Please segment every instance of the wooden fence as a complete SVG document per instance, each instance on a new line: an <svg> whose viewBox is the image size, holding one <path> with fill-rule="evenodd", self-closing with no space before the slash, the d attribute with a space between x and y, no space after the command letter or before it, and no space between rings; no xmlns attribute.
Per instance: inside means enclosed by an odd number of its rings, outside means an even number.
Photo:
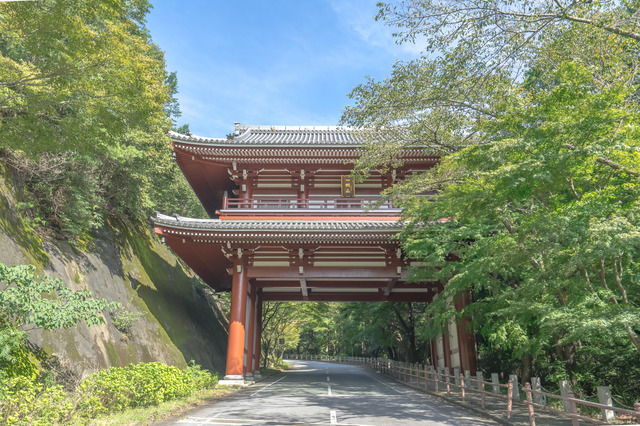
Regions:
<svg viewBox="0 0 640 426"><path fill-rule="evenodd" d="M570 418L573 425L579 425L580 421L596 424L609 424L618 416L623 416L640 421L640 401L635 404L635 411L613 406L608 387L599 387L598 392L600 403L575 398L567 381L560 382L561 395L541 391L539 378L532 378L533 388L528 382L521 389L516 375L511 375L507 383L499 383L498 373L493 373L490 382L486 381L481 371L475 377L470 375L469 371L462 373L456 368L452 372L447 368L436 369L432 366L406 363L385 359L374 358L315 355L285 354L285 359L320 361L364 365L410 386L431 393L445 393L450 398L458 398L462 401L471 402L469 396L473 394L478 395L480 407L485 408L489 398L503 401L506 418L511 419L514 403L527 407L530 426L536 424L536 410L546 410ZM596 419L577 413L580 405L601 409L602 419ZM551 408L547 402L550 398L561 401L562 410Z"/></svg>

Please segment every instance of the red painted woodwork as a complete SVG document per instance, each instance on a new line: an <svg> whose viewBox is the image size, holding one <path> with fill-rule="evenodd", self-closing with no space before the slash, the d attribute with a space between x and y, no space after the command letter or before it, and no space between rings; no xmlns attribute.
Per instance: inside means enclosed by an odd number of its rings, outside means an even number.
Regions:
<svg viewBox="0 0 640 426"><path fill-rule="evenodd" d="M256 288L252 285L249 294L250 309L249 314L247 329L247 355L244 372L253 374L254 341L255 337L255 317L256 295Z"/></svg>
<svg viewBox="0 0 640 426"><path fill-rule="evenodd" d="M445 367L449 369L450 373L453 373L451 357L451 353L449 335L447 334L443 334L442 337L443 348L444 360Z"/></svg>
<svg viewBox="0 0 640 426"><path fill-rule="evenodd" d="M246 306L248 280L246 273L246 258L244 257L234 263L234 269L232 290L230 320L228 346L227 350L226 379L234 379L243 378L243 372L245 341L245 328Z"/></svg>
<svg viewBox="0 0 640 426"><path fill-rule="evenodd" d="M466 318L456 324L458 335L458 345L460 352L461 371L469 370L471 374L475 376L477 371L475 344L473 335L469 330L469 320ZM469 294L465 293L456 301L455 306L459 311L469 304L470 300Z"/></svg>
<svg viewBox="0 0 640 426"><path fill-rule="evenodd" d="M374 171L362 182L356 183L355 198L341 198L341 177L351 173L353 163L360 157L360 147L348 130L337 128L322 136L319 129L299 129L300 139L285 143L280 141L296 136L290 129L260 128L237 125L234 136L227 139L203 138L171 133L176 160L211 219L207 221L169 216L156 219L156 231L165 241L208 285L219 291L232 291L226 378L241 378L243 374L259 370L263 301L364 301L431 302L442 286L438 283L413 284L406 282L408 261L404 257L394 236L403 228L397 223L401 211L388 201L376 205L381 191L398 181L429 169L440 160L437 156L426 154L423 148L412 148L403 153L404 165L388 172ZM462 323L458 328L461 365L475 369L473 338ZM446 367L451 366L448 336L443 337ZM247 300L249 280L251 287L248 307ZM421 194L428 198L433 192ZM432 350L435 361L438 352ZM267 135L258 141L259 134Z"/></svg>
<svg viewBox="0 0 640 426"><path fill-rule="evenodd" d="M227 198L223 198L222 210L245 209L253 209L258 210L263 209L280 210L301 209L324 210L343 209L362 210L369 207L373 208L378 199L339 198L331 197L315 198L311 199L307 198L256 198L244 197L241 199L231 199ZM375 207L376 212L380 214L379 210L392 210L392 215L397 215L400 209L392 205L391 201L385 201L380 205ZM233 211L225 211L221 214L231 214Z"/></svg>
<svg viewBox="0 0 640 426"><path fill-rule="evenodd" d="M254 364L253 368L254 372L259 372L260 368L261 356L261 348L262 326L262 309L261 290L257 290L257 299L255 317L256 315L256 331L255 329L256 338L255 336Z"/></svg>

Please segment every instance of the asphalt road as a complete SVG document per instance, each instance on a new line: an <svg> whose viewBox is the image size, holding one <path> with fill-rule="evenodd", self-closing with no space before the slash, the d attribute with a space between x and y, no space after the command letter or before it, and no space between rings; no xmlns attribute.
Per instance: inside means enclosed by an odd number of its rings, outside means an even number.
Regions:
<svg viewBox="0 0 640 426"><path fill-rule="evenodd" d="M285 373L255 384L227 398L197 408L175 423L181 425L207 425L276 424L280 425L295 424L390 425L487 425L495 423L434 398L398 384L361 367L309 361L287 361L294 367Z"/></svg>

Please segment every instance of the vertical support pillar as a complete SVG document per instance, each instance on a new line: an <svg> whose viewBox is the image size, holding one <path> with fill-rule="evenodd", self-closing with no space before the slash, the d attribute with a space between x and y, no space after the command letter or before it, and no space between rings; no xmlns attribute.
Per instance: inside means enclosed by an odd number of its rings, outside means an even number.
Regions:
<svg viewBox="0 0 640 426"><path fill-rule="evenodd" d="M254 176L245 170L242 170L242 179L240 185L240 190L239 197L242 202L240 206L242 208L251 208L251 205L250 205L253 192L253 182Z"/></svg>
<svg viewBox="0 0 640 426"><path fill-rule="evenodd" d="M301 169L298 179L298 192L297 197L300 201L297 208L308 208L309 194L309 176L304 169Z"/></svg>
<svg viewBox="0 0 640 426"><path fill-rule="evenodd" d="M249 309L247 317L247 333L246 344L247 352L244 373L246 380L253 380L253 366L255 334L255 318L256 296L256 291L255 286L250 285L248 301L248 307Z"/></svg>
<svg viewBox="0 0 640 426"><path fill-rule="evenodd" d="M256 298L256 310L255 317L256 321L255 330L255 347L254 352L255 356L254 361L254 377L260 378L261 374L260 375L261 352L261 347L262 325L262 302L260 298L260 293L257 293Z"/></svg>
<svg viewBox="0 0 640 426"><path fill-rule="evenodd" d="M448 372L451 373L451 364L452 366L451 359L451 352L449 340L449 336L445 334L442 334L442 340L444 356L444 360L445 368L446 366Z"/></svg>
<svg viewBox="0 0 640 426"><path fill-rule="evenodd" d="M226 368L226 373L224 380L244 382L243 370L245 341L245 326L246 304L248 283L247 274L247 262L246 257L238 256L240 257L234 261L233 270L230 321L228 344Z"/></svg>
<svg viewBox="0 0 640 426"><path fill-rule="evenodd" d="M472 333L468 330L469 324L469 319L465 319L457 324L457 331L460 365L462 370L469 370L472 375L475 375L477 371L476 356L474 337ZM470 303L470 298L469 293L465 293L455 303L456 310L460 311Z"/></svg>
<svg viewBox="0 0 640 426"><path fill-rule="evenodd" d="M432 366L437 369L439 366L439 359L438 352L437 343L436 339L432 339L430 342L431 346L432 362Z"/></svg>

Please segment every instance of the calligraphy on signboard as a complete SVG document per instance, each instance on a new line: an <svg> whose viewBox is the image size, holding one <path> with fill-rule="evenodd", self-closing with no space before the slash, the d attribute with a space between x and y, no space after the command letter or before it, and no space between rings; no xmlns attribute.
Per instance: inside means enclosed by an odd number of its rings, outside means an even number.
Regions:
<svg viewBox="0 0 640 426"><path fill-rule="evenodd" d="M341 175L341 196L345 198L351 198L355 197L355 185L354 178L349 175Z"/></svg>

